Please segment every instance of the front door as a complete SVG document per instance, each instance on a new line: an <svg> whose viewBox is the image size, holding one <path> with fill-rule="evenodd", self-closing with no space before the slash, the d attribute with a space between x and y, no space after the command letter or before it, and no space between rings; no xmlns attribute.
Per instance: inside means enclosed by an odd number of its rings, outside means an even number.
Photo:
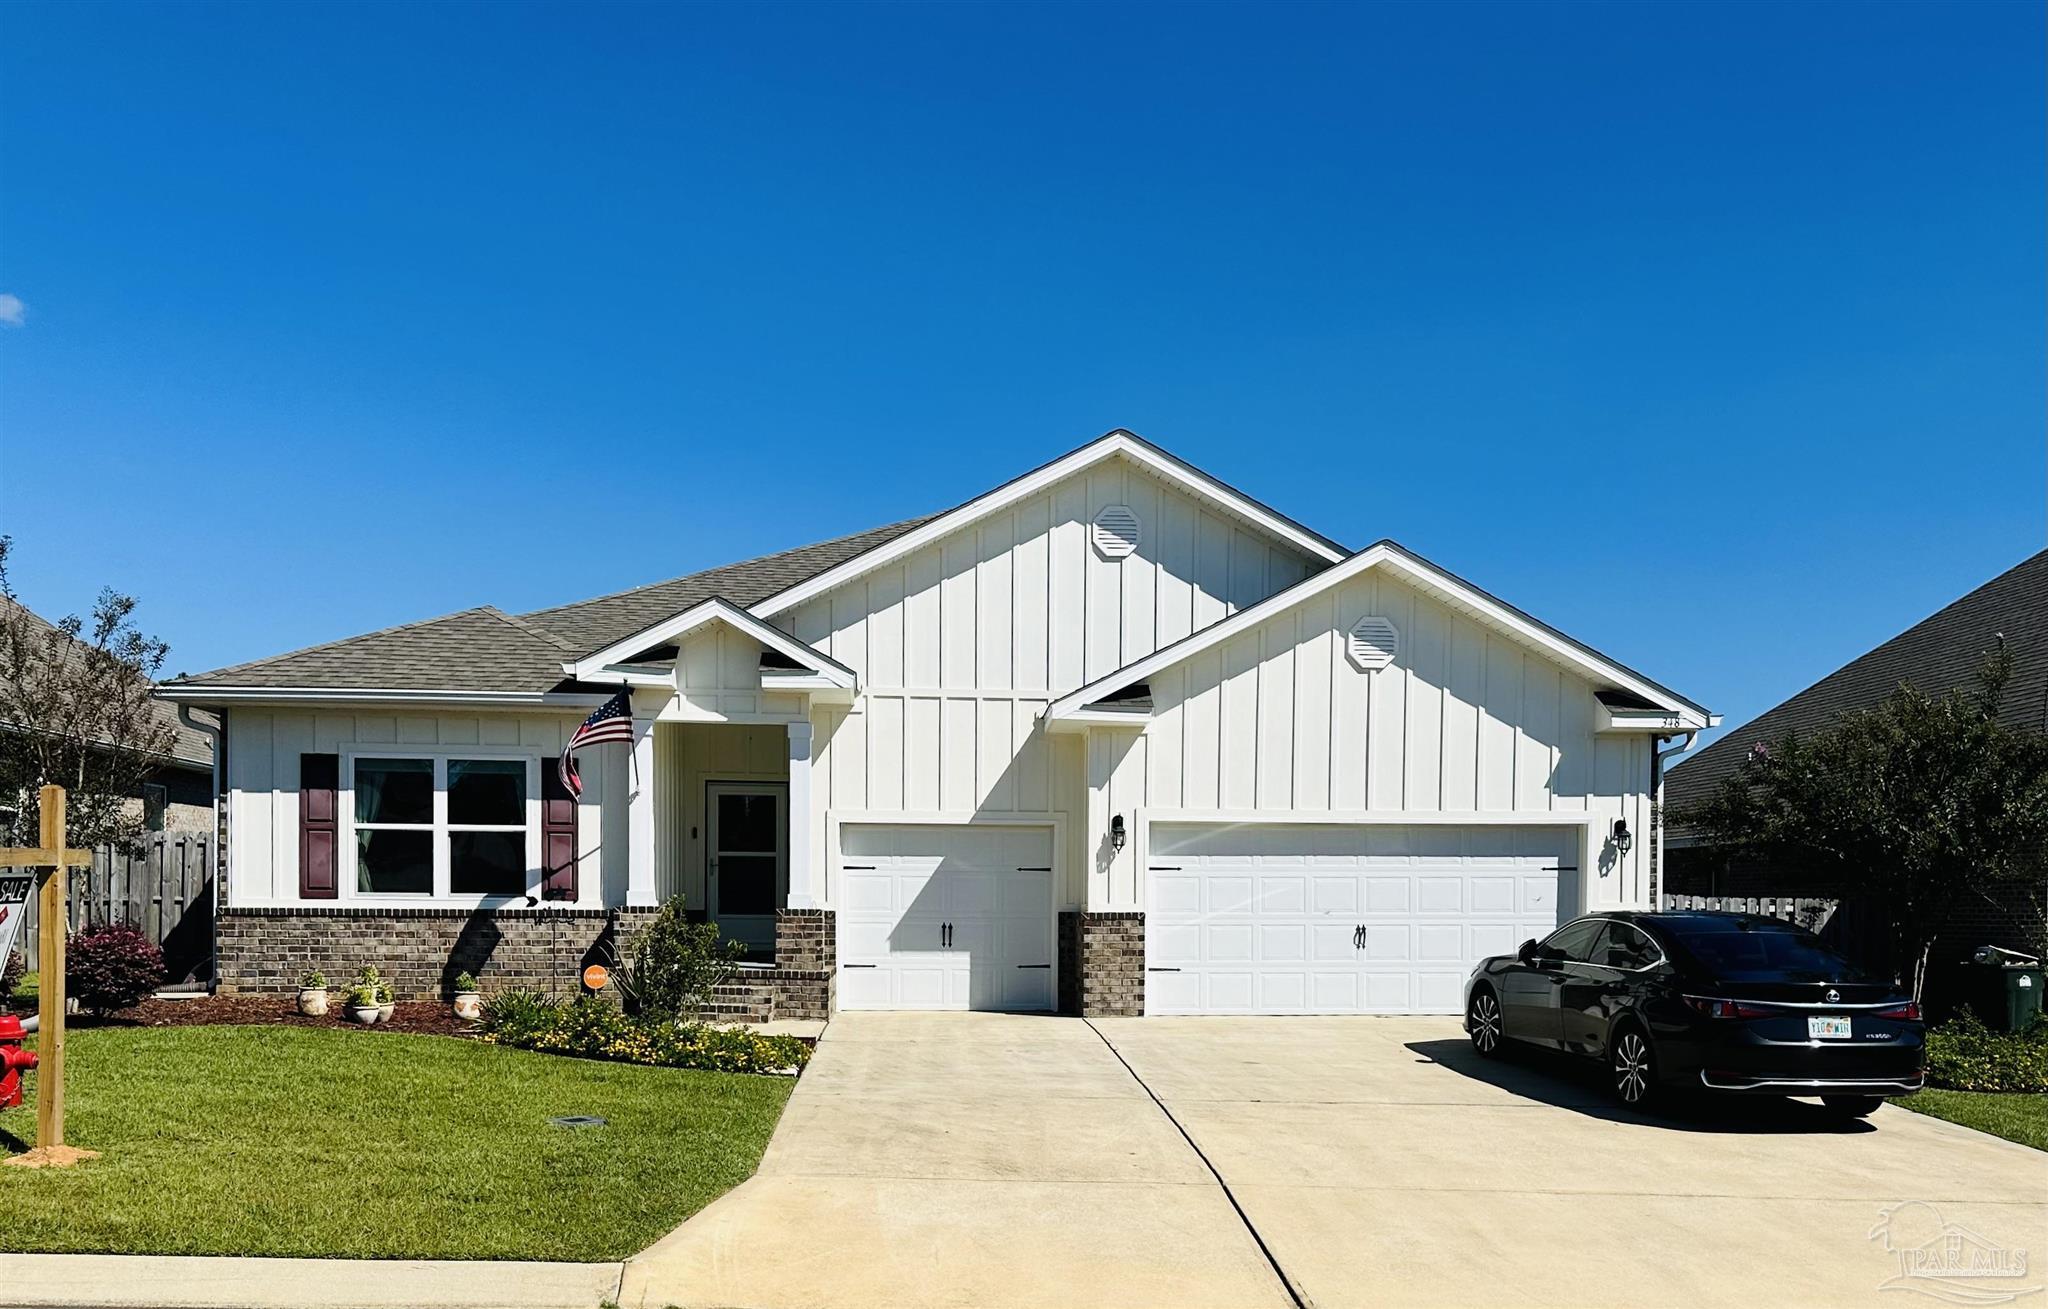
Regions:
<svg viewBox="0 0 2048 1309"><path fill-rule="evenodd" d="M710 783L707 789L707 874L709 918L718 924L725 939L745 944L750 959L764 962L773 958L776 909L784 903L787 874L788 824L786 785L771 783Z"/></svg>

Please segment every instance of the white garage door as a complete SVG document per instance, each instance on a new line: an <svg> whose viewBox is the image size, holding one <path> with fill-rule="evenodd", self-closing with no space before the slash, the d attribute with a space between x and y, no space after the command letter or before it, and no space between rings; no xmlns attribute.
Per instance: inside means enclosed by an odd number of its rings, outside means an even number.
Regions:
<svg viewBox="0 0 2048 1309"><path fill-rule="evenodd" d="M1046 1010L1054 1007L1055 963L1051 829L1042 827L945 825L885 826L863 824L842 826L836 936L840 963L838 1002L842 1009Z"/></svg>
<svg viewBox="0 0 2048 1309"><path fill-rule="evenodd" d="M1154 1014L1459 1013L1463 981L1480 957L1512 952L1522 940L1546 934L1575 909L1577 828L1381 827L1242 825L1163 825L1152 828L1148 874L1146 1012Z"/></svg>

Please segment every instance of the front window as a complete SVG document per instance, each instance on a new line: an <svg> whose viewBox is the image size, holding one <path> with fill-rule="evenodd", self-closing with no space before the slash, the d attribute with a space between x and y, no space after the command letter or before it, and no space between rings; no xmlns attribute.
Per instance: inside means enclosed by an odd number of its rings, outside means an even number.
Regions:
<svg viewBox="0 0 2048 1309"><path fill-rule="evenodd" d="M368 895L512 896L528 893L531 868L529 834L530 761L524 758L366 757L355 758L353 772L357 893Z"/></svg>

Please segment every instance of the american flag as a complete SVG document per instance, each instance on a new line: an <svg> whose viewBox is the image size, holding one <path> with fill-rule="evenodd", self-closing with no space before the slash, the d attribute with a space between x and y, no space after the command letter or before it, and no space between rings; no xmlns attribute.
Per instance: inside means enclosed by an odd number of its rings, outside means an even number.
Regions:
<svg viewBox="0 0 2048 1309"><path fill-rule="evenodd" d="M622 690L604 703L581 724L563 749L558 762L558 776L572 796L580 796L583 788L574 760L574 753L582 747L613 741L631 743L633 736L630 694Z"/></svg>

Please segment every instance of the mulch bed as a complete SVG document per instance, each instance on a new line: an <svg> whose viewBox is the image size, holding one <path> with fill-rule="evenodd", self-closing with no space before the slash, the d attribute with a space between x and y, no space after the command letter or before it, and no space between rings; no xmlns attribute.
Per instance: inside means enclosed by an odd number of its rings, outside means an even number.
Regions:
<svg viewBox="0 0 2048 1309"><path fill-rule="evenodd" d="M149 999L102 1020L81 1014L69 1020L69 1026L131 1026L164 1027L230 1024L344 1028L374 1032L389 1031L462 1037L473 1034L473 1025L456 1018L449 1004L433 1001L399 1002L392 1017L367 1028L347 1020L342 1006L332 1004L326 1017L308 1017L298 1013L295 996L220 995L184 1000Z"/></svg>

